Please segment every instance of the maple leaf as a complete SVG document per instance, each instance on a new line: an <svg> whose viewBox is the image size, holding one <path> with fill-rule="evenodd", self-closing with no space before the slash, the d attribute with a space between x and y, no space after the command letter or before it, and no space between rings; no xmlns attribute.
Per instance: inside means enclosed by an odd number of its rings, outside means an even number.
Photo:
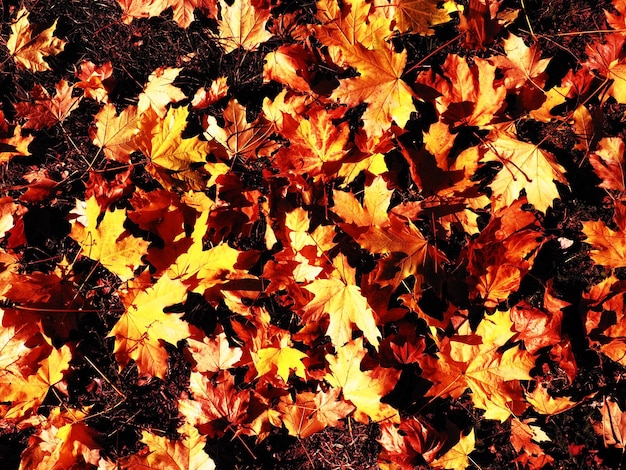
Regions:
<svg viewBox="0 0 626 470"><path fill-rule="evenodd" d="M35 137L34 135L22 137L22 129L19 125L11 126L5 121L4 113L0 110L0 164L8 161L15 156L29 156L30 154L28 147Z"/></svg>
<svg viewBox="0 0 626 470"><path fill-rule="evenodd" d="M150 74L148 81L142 92L139 96L137 106L138 114L143 114L150 108L154 111L159 118L165 118L168 104L177 102L187 97L181 90L172 84L179 74L182 68L160 67Z"/></svg>
<svg viewBox="0 0 626 470"><path fill-rule="evenodd" d="M602 420L600 424L593 426L596 428L596 432L602 436L604 441L605 446L613 446L623 449L626 445L626 412L622 412L617 402L614 399L606 398L603 401L603 405L601 410Z"/></svg>
<svg viewBox="0 0 626 470"><path fill-rule="evenodd" d="M510 205L496 211L489 223L482 231L478 237L470 241L468 245L468 270L471 275L469 282L482 297L485 307L494 308L519 287L522 278L532 266L535 256L542 244L541 227L533 213L522 209L527 202L524 196Z"/></svg>
<svg viewBox="0 0 626 470"><path fill-rule="evenodd" d="M336 270L330 279L318 279L303 287L315 296L303 309L303 317L308 321L318 321L325 315L329 316L330 323L326 332L335 346L340 347L352 338L352 324L360 328L367 340L376 348L379 343L380 333L376 325L373 313L355 280L355 269L347 265L347 261L340 256L335 259Z"/></svg>
<svg viewBox="0 0 626 470"><path fill-rule="evenodd" d="M146 18L160 15L165 10L171 7L173 11L173 18L181 28L188 28L194 20L194 10L197 8L205 15L212 18L217 18L217 5L216 0L117 0L123 12L122 16L122 20L125 24L129 24L136 18Z"/></svg>
<svg viewBox="0 0 626 470"><path fill-rule="evenodd" d="M290 140L290 146L281 148L275 156L276 165L284 172L299 175L306 174L314 179L312 181L318 181L327 173L335 174L334 168L338 168L338 163L346 154L349 135L349 127L347 122L336 123L343 113L330 112L323 107L311 108L305 119L295 119L288 115L283 117L282 135Z"/></svg>
<svg viewBox="0 0 626 470"><path fill-rule="evenodd" d="M529 203L533 204L536 210L544 212L552 205L554 199L559 198L559 194L555 181L565 184L568 184L564 176L565 170L556 160L553 154L531 143L521 141L507 133L499 132L492 136L481 161L497 161L503 163L503 168L498 173L490 185L493 192L492 199L494 211L509 205L519 198L520 192L524 190Z"/></svg>
<svg viewBox="0 0 626 470"><path fill-rule="evenodd" d="M306 377L306 369L302 361L308 356L301 351L290 346L288 337L283 336L278 347L266 347L258 349L255 353L258 359L254 361L258 377L262 376L273 371L287 383L292 369L295 375L305 379Z"/></svg>
<svg viewBox="0 0 626 470"><path fill-rule="evenodd" d="M379 176L374 179L370 185L365 187L364 204L362 209L353 194L339 191L334 192L333 197L335 204L333 210L347 222L339 224L341 228L355 239L361 247L373 253L388 255L380 260L375 275L376 282L383 286L391 285L397 287L403 280L412 275L419 279L416 287L421 288L423 277L431 277L438 269L438 263L446 260L445 256L428 242L413 223L393 213L388 214L387 211L393 191L388 190L384 178Z"/></svg>
<svg viewBox="0 0 626 470"><path fill-rule="evenodd" d="M623 140L617 137L604 137L598 144L598 149L589 155L589 160L597 176L602 180L598 187L621 192L626 192L626 181L624 173L624 144Z"/></svg>
<svg viewBox="0 0 626 470"><path fill-rule="evenodd" d="M187 126L187 118L190 110L186 107L169 108L164 118L160 118L152 108L148 110L141 116L139 131L135 137L135 143L137 147L151 162L148 169L165 187L171 187L175 183L170 178L183 182L194 189L202 189L206 183L201 177L198 181L195 177L196 171L191 168L193 163L206 163L206 159L211 147L210 143L201 140L196 136L183 139L182 135Z"/></svg>
<svg viewBox="0 0 626 470"><path fill-rule="evenodd" d="M215 103L226 96L229 88L227 82L227 77L222 76L213 81L209 89L203 88L198 89L193 98L191 104L194 109L203 109Z"/></svg>
<svg viewBox="0 0 626 470"><path fill-rule="evenodd" d="M626 2L623 0L613 0L612 3L613 8L617 11L617 15L607 10L604 10L608 25L615 30L622 31L626 30Z"/></svg>
<svg viewBox="0 0 626 470"><path fill-rule="evenodd" d="M569 398L571 397L552 397L545 386L538 384L536 388L531 392L525 392L526 399L533 407L538 412L545 415L554 415L568 410L578 405L578 402L572 402Z"/></svg>
<svg viewBox="0 0 626 470"><path fill-rule="evenodd" d="M596 264L602 265L608 268L617 268L626 266L626 237L623 236L626 229L626 223L623 216L626 215L626 207L622 204L616 204L615 209L616 214L613 218L617 224L617 230L616 231L607 226L603 221L587 221L583 222L583 232L587 237L587 243L592 245L590 256Z"/></svg>
<svg viewBox="0 0 626 470"><path fill-rule="evenodd" d="M344 401L339 399L340 390L332 389L327 392L320 391L316 393L306 392L297 394L295 402L289 395L281 397L277 409L281 415L281 420L289 434L303 439L328 427L340 427L341 420L354 411L354 406Z"/></svg>
<svg viewBox="0 0 626 470"><path fill-rule="evenodd" d="M460 10L455 1L449 0L442 2L435 0L391 0L389 1L395 9L396 26L402 32L406 31L423 35L431 35L435 33L433 27L450 22L452 19L449 14ZM384 6L385 2L379 2Z"/></svg>
<svg viewBox="0 0 626 470"><path fill-rule="evenodd" d="M253 2L242 0L235 0L230 4L223 0L219 0L220 7L221 21L219 24L219 37L226 54L240 48L247 50L254 50L262 43L270 39L273 35L265 28L271 12L266 8L257 8Z"/></svg>
<svg viewBox="0 0 626 470"><path fill-rule="evenodd" d="M518 453L523 452L523 455L517 458L516 461L527 462L531 459L536 459L545 456L545 453L537 443L542 442L550 442L551 440L541 428L532 424L536 419L529 419L521 420L515 417L511 421L511 444Z"/></svg>
<svg viewBox="0 0 626 470"><path fill-rule="evenodd" d="M241 253L226 243L221 243L207 250L204 249L203 238L206 233L209 211L202 213L195 224L192 236L192 243L186 252L180 254L166 272L173 279L178 279L190 285L191 290L203 294L214 287L225 284L231 279L251 277L246 271L238 267L238 260Z"/></svg>
<svg viewBox="0 0 626 470"><path fill-rule="evenodd" d="M100 445L96 442L93 430L83 422L87 417L86 413L78 409L63 411L57 406L45 417L40 415L35 419L36 425L34 434L29 437L27 448L22 452L20 469L47 470L60 470L74 468L90 468L98 465L100 458Z"/></svg>
<svg viewBox="0 0 626 470"><path fill-rule="evenodd" d="M475 448L475 435L473 428L467 436L461 436L458 442L442 456L431 462L431 465L435 468L439 468L455 470L465 470L469 465L469 455Z"/></svg>
<svg viewBox="0 0 626 470"><path fill-rule="evenodd" d="M15 104L15 108L19 117L27 120L23 127L26 129L35 129L37 130L51 127L65 120L73 110L75 110L82 98L81 96L75 97L72 96L74 85L69 86L66 80L63 79L55 85L56 93L54 97L50 97L49 93L42 87L36 83L31 92L34 103L29 103L23 102Z"/></svg>
<svg viewBox="0 0 626 470"><path fill-rule="evenodd" d="M103 218L99 221L102 210L94 196L85 201L77 201L76 209L72 213L77 217L72 220L72 227L70 235L81 247L81 254L98 262L107 269L124 280L130 280L134 275L133 271L143 264L141 257L147 253L148 242L130 235L123 226L126 216L126 210L106 211Z"/></svg>
<svg viewBox="0 0 626 470"><path fill-rule="evenodd" d="M325 379L334 387L341 387L344 398L348 400L356 407L355 417L359 422L368 423L370 419L377 422L387 420L394 422L399 422L399 415L396 409L387 404L379 401L386 395L392 391L401 373L395 369L379 367L372 370L361 371L361 363L366 351L363 346L363 338L357 338L338 348L336 356L330 354L326 355L330 370Z"/></svg>
<svg viewBox="0 0 626 470"><path fill-rule="evenodd" d="M342 3L336 0L317 0L317 17L321 24L315 27L316 36L328 49L329 56L336 65L349 66L354 58L355 47L360 45L367 49L372 50L386 47L385 41L392 32L392 19L388 13L388 5L381 6L367 0L350 0Z"/></svg>
<svg viewBox="0 0 626 470"><path fill-rule="evenodd" d="M191 425L186 423L177 430L182 436L178 441L143 430L141 442L147 445L147 450L123 459L123 468L154 469L181 470L214 470L216 467L214 462L204 450L206 443L206 437L200 435L197 429Z"/></svg>
<svg viewBox="0 0 626 470"><path fill-rule="evenodd" d="M13 347L14 341L24 340L26 335L30 336L31 332L25 327L23 331L11 329L13 336L8 343L4 344L0 354L4 363L7 355L18 351L19 357L13 357L13 362L9 363L7 368L0 375L0 393L3 398L3 403L0 407L4 412L3 419L20 419L35 411L44 400L50 388L63 380L65 371L69 368L69 362L72 358L71 348L66 344L61 349L47 348L49 352L46 354L42 348L38 351L44 355L37 363L36 371L29 371L30 366L22 361L29 359L33 360L37 357L22 350L17 350Z"/></svg>
<svg viewBox="0 0 626 470"><path fill-rule="evenodd" d="M614 97L618 103L626 103L626 63L622 51L626 37L620 33L614 33L605 36L602 42L597 41L588 45L586 49L588 60L582 64L592 70L598 71L602 76L611 81L606 95Z"/></svg>
<svg viewBox="0 0 626 470"><path fill-rule="evenodd" d="M236 99L232 99L224 111L223 116L225 124L222 128L213 116L208 116L205 121L205 130L204 134L207 139L217 141L226 151L230 159L238 156L244 159L255 158L261 155L269 155L276 147L268 140L273 128L260 117L252 123L247 122L245 107L241 106Z"/></svg>
<svg viewBox="0 0 626 470"><path fill-rule="evenodd" d="M410 118L412 112L416 111L413 101L414 94L412 90L402 78L407 58L406 50L396 53L389 44L382 43L379 48L372 50L367 48L360 44L355 44L350 53L350 65L356 68L360 75L358 77L342 79L338 88L334 90L330 98L354 107L364 103L368 105L362 117L366 134L371 138L383 135L390 127L393 121L399 126L404 127Z"/></svg>
<svg viewBox="0 0 626 470"><path fill-rule="evenodd" d="M434 459L444 443L441 437L435 430L428 425L415 418L403 419L399 425L386 421L380 423L381 427L381 436L377 441L383 446L383 450L378 459L390 460L402 467L399 468L413 469L421 456L428 464Z"/></svg>
<svg viewBox="0 0 626 470"><path fill-rule="evenodd" d="M243 390L239 391L235 386L233 376L227 372L220 372L216 378L210 379L206 376L197 372L191 372L189 387L193 395L193 399L183 398L179 399L179 409L189 424L197 427L201 433L214 437L223 433L225 429L242 423L247 416L247 411L250 400L251 392Z"/></svg>
<svg viewBox="0 0 626 470"><path fill-rule="evenodd" d="M489 124L503 107L506 94L506 87L495 80L496 66L491 64L486 59L474 58L474 65L470 67L465 58L454 54L449 54L442 66L443 75L438 75L432 70L427 73L421 73L417 79L417 83L432 88L440 94L435 100L435 105L444 122L452 125L481 126Z"/></svg>
<svg viewBox="0 0 626 470"><path fill-rule="evenodd" d="M76 71L76 76L80 81L75 84L76 87L83 89L86 97L91 98L101 103L108 103L108 94L109 90L106 83L111 77L113 69L111 62L107 62L97 67L92 61L83 61L80 65L80 71Z"/></svg>
<svg viewBox="0 0 626 470"><path fill-rule="evenodd" d="M302 45L298 44L282 45L274 51L266 54L263 70L264 81L267 82L273 80L288 86L293 89L306 92L310 91L310 83L312 76L309 70L309 64L314 60L311 52Z"/></svg>
<svg viewBox="0 0 626 470"><path fill-rule="evenodd" d="M130 159L130 154L139 149L135 143L135 137L139 130L139 118L136 106L130 106L125 109L118 115L114 105L109 103L104 106L95 116L95 129L90 129L90 134L94 144L102 149L106 158L123 163L129 163Z"/></svg>
<svg viewBox="0 0 626 470"><path fill-rule="evenodd" d="M137 287L131 282L131 289L122 299L125 306L125 311L110 331L108 337L115 337L115 346L114 350L117 361L121 368L125 367L131 359L135 360L140 374L164 378L167 367L168 353L160 341L164 341L175 345L180 340L186 339L192 335L189 324L181 320L182 314L167 314L163 312L164 307L183 302L188 289L178 280L173 280L163 275L154 285L145 289L142 282L135 281Z"/></svg>
<svg viewBox="0 0 626 470"><path fill-rule="evenodd" d="M11 33L6 43L8 49L10 54L14 59L17 65L32 71L38 72L50 70L50 67L44 59L44 57L58 54L65 48L66 41L53 36L57 23L58 19L48 28L33 36L34 30L28 19L30 13L22 6L17 15L17 19L11 26Z"/></svg>
<svg viewBox="0 0 626 470"><path fill-rule="evenodd" d="M223 331L218 334L210 337L204 337L202 341L192 338L187 339L188 348L192 361L195 362L194 369L199 372L215 372L228 369L234 366L238 363L244 353L240 347L231 347L226 335Z"/></svg>
<svg viewBox="0 0 626 470"><path fill-rule="evenodd" d="M484 318L473 334L467 321L458 328L456 335L441 340L439 344L439 359L425 355L419 362L424 372L423 377L434 383L428 392L428 396L450 396L458 399L468 387L472 392L472 399L476 407L486 410L485 418L499 420L503 422L525 405L519 380L531 380L529 372L534 366L534 359L529 353L516 347L500 353L499 348L513 336L512 325L509 312L498 312Z"/></svg>

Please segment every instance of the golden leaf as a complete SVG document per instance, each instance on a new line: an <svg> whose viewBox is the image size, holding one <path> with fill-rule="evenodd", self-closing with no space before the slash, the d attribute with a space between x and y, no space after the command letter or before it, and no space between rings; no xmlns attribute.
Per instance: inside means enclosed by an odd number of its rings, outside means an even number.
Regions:
<svg viewBox="0 0 626 470"><path fill-rule="evenodd" d="M36 72L50 70L49 65L45 62L44 57L58 54L65 48L66 41L53 36L57 24L57 20L48 28L33 37L33 29L28 20L29 12L23 7L18 13L16 22L11 25L11 33L6 44L10 54L15 60L17 65Z"/></svg>
<svg viewBox="0 0 626 470"><path fill-rule="evenodd" d="M190 325L181 319L182 314L167 314L163 312L164 307L183 302L188 289L178 280L173 280L163 275L151 288L143 289L142 283L138 282L138 287L134 289L131 283L131 290L122 299L126 309L112 329L108 336L115 337L115 346L114 350L118 364L122 367L126 366L131 359L135 360L140 374L164 378L167 367L168 354L161 341L176 345L179 340L186 339L191 336Z"/></svg>
<svg viewBox="0 0 626 470"><path fill-rule="evenodd" d="M270 39L272 35L265 27L270 15L269 9L257 9L249 0L234 0L230 6L225 0L219 0L222 21L219 24L219 35L220 41L226 53L232 52L238 48L242 48L248 50L254 50L262 43Z"/></svg>
<svg viewBox="0 0 626 470"><path fill-rule="evenodd" d="M106 211L101 221L97 222L103 209L97 203L94 195L85 202L77 201L77 207L72 213L79 216L72 221L70 236L81 245L81 254L99 262L104 267L124 280L130 280L134 275L134 270L138 267L143 265L142 256L146 254L149 242L131 235L126 230L123 225L126 218L126 210Z"/></svg>
<svg viewBox="0 0 626 470"><path fill-rule="evenodd" d="M134 139L139 130L139 118L136 106L130 106L117 115L114 104L106 104L95 116L95 130L91 130L90 134L94 144L103 149L104 155L109 159L125 163L129 163L130 159L130 154L138 149Z"/></svg>

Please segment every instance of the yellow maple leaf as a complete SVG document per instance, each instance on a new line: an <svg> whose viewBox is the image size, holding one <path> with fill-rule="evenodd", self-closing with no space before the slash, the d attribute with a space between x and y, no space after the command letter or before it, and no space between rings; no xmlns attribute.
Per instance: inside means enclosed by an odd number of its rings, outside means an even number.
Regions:
<svg viewBox="0 0 626 470"><path fill-rule="evenodd" d="M125 281L131 279L134 275L133 271L138 267L144 264L141 258L146 254L149 242L133 236L128 233L123 225L126 218L126 210L106 211L102 220L98 223L102 208L98 205L97 198L93 196L86 201L77 201L77 207L72 213L79 216L73 220L70 235L81 247L81 254L99 262L104 267Z"/></svg>
<svg viewBox="0 0 626 470"><path fill-rule="evenodd" d="M109 159L124 163L130 163L130 154L138 149L134 139L139 130L139 118L136 106L130 106L124 110L118 115L114 105L109 103L104 106L95 116L95 129L89 129L93 144L103 149L104 155Z"/></svg>
<svg viewBox="0 0 626 470"><path fill-rule="evenodd" d="M390 420L394 422L399 422L399 415L396 409L380 400L394 388L401 372L391 368L378 367L373 370L361 371L361 362L366 353L363 343L363 338L358 338L350 341L337 349L337 355L326 354L326 359L329 364L330 371L325 378L333 387L341 387L344 398L350 401L356 407L355 418L361 422Z"/></svg>
<svg viewBox="0 0 626 470"><path fill-rule="evenodd" d="M475 449L475 439L474 428L467 436L462 436L456 445L455 445L443 455L439 458L430 463L434 469L465 470L469 465L469 454Z"/></svg>
<svg viewBox="0 0 626 470"><path fill-rule="evenodd" d="M498 173L490 185L493 192L492 199L494 211L512 204L520 195L520 191L525 190L528 201L538 210L544 212L552 205L554 199L559 198L559 194L555 181L567 184L564 174L565 170L556 160L553 154L540 148L534 144L518 140L515 136L505 133L496 133L486 146L486 152L481 161L497 161L502 163L503 167Z"/></svg>
<svg viewBox="0 0 626 470"><path fill-rule="evenodd" d="M182 68L170 68L160 67L149 75L148 82L139 96L137 107L138 114L142 114L151 108L155 111L158 117L164 118L166 114L166 109L168 104L177 102L187 97L178 87L172 85L173 81L177 78Z"/></svg>
<svg viewBox="0 0 626 470"><path fill-rule="evenodd" d="M210 150L210 144L195 137L182 139L182 134L186 127L189 111L187 107L170 108L164 118L159 118L154 111L149 110L145 112L141 119L139 132L136 138L137 146L153 163L163 168L174 171L180 171L189 168L191 163L204 163Z"/></svg>
<svg viewBox="0 0 626 470"><path fill-rule="evenodd" d="M352 338L352 324L356 325L363 333L366 339L375 347L379 345L380 332L377 327L373 312L366 299L362 294L360 288L356 283L355 276L356 270L348 265L346 259L342 256L338 256L335 260L336 271L330 279L317 279L303 288L314 294L314 298L304 307L303 312L304 316L307 320L314 321L320 320L325 314L329 316L330 322L326 333L331 339L335 346L340 347Z"/></svg>
<svg viewBox="0 0 626 470"><path fill-rule="evenodd" d="M122 460L124 468L179 470L214 470L216 467L214 462L204 450L206 443L206 436L201 436L196 427L186 423L178 429L183 438L175 440L143 430L141 442L148 446L147 452L133 455Z"/></svg>
<svg viewBox="0 0 626 470"><path fill-rule="evenodd" d="M194 11L197 7L204 15L215 19L217 11L216 0L116 0L122 9L122 20L125 24L129 24L136 18L145 18L158 16L165 10L171 7L173 12L173 20L182 28L188 28L190 24L194 21Z"/></svg>
<svg viewBox="0 0 626 470"><path fill-rule="evenodd" d="M126 366L131 359L135 360L140 374L144 374L164 378L167 367L168 354L160 340L176 345L179 340L186 339L191 336L190 324L180 319L183 314L167 314L163 312L164 307L182 302L186 296L187 288L180 280L173 280L164 275L151 287L144 289L141 282L137 283L138 287L134 288L131 282L131 289L122 299L126 308L124 312L113 327L108 336L115 337L115 346L114 350L118 364L122 367Z"/></svg>
<svg viewBox="0 0 626 470"><path fill-rule="evenodd" d="M6 44L10 54L14 59L17 65L32 71L45 71L50 70L49 65L45 62L44 57L58 54L65 48L66 41L53 36L57 24L57 20L48 28L33 36L34 31L28 19L29 13L24 7L17 13L17 21L11 25L11 33Z"/></svg>
<svg viewBox="0 0 626 470"><path fill-rule="evenodd" d="M218 25L220 41L226 53L232 52L238 48L242 48L248 50L254 50L262 43L270 39L272 35L265 27L270 15L270 11L266 8L258 9L249 0L235 0L230 4L223 0L219 0L222 21Z"/></svg>
<svg viewBox="0 0 626 470"><path fill-rule="evenodd" d="M469 387L472 392L471 396L476 407L486 410L484 417L488 419L496 419L503 422L525 405L520 380L531 380L529 372L534 366L535 360L527 351L516 348L510 348L503 352L499 350L514 334L509 311L496 313L484 318L473 334L467 321L460 326L456 335L450 338L445 338L439 342L439 359L426 355L418 361L424 372L423 377L432 382L433 386L428 391L428 396L450 396L458 399Z"/></svg>
<svg viewBox="0 0 626 470"><path fill-rule="evenodd" d="M37 370L33 374L28 374L28 368L33 366L23 361L10 364L0 375L0 392L4 403L0 405L4 419L18 419L26 416L37 409L44 400L50 388L64 379L64 373L69 367L69 362L73 357L69 346L65 345L59 349L51 349L47 356L39 361ZM15 339L21 339L19 333L13 330ZM28 359L29 355L22 352L21 357ZM13 347L12 352L16 352ZM19 357L15 357L16 362Z"/></svg>
<svg viewBox="0 0 626 470"><path fill-rule="evenodd" d="M282 378L285 383L288 382L291 369L298 376L302 378L306 378L306 369L301 360L308 356L301 351L290 346L290 342L287 336L282 336L279 347L268 347L262 348L256 351L257 360L255 360L255 366L257 370L257 377L263 376L275 369L278 376Z"/></svg>
<svg viewBox="0 0 626 470"><path fill-rule="evenodd" d="M554 415L568 410L579 404L579 402L574 402L569 399L571 397L552 397L548 392L546 387L538 384L533 392L525 392L526 399L533 407L539 413L546 415Z"/></svg>
<svg viewBox="0 0 626 470"><path fill-rule="evenodd" d="M26 136L22 136L22 128L18 125L9 128L7 124L6 128L7 132L0 131L0 164L8 161L15 156L29 156L30 154L28 148L30 144L35 137L34 135ZM2 121L3 117L0 114L0 130L2 127Z"/></svg>
<svg viewBox="0 0 626 470"><path fill-rule="evenodd" d="M452 19L449 14L460 10L455 2L451 0L443 2L436 0L393 0L389 2L395 7L395 16L397 28L402 32L408 31L422 35L431 35L435 33L432 27L450 22Z"/></svg>
<svg viewBox="0 0 626 470"><path fill-rule="evenodd" d="M410 117L411 113L416 111L413 101L414 92L402 79L407 58L406 50L399 53L395 52L390 45L383 43L378 48L370 50L359 44L353 47L350 54L350 65L356 68L360 74L358 77L348 78L341 80L340 86L332 92L330 99L339 101L353 107L365 103L369 104L362 117L365 131L369 137L380 137L390 128L392 121L401 127L405 126Z"/></svg>

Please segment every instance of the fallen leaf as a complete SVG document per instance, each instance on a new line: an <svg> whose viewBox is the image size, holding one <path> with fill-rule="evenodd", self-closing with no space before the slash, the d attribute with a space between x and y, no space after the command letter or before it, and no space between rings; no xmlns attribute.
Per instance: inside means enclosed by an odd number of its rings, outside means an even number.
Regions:
<svg viewBox="0 0 626 470"><path fill-rule="evenodd" d="M11 33L6 43L8 49L10 54L14 59L17 65L35 72L40 72L50 70L48 63L44 59L45 57L55 55L62 52L67 42L53 35L57 25L57 20L48 28L43 30L33 36L34 30L28 19L29 13L23 6L17 14L17 20L11 24Z"/></svg>

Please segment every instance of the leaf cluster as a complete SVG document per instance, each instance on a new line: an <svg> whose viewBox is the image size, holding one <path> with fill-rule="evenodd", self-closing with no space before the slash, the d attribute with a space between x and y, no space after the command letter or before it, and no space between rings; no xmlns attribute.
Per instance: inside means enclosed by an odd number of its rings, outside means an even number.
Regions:
<svg viewBox="0 0 626 470"><path fill-rule="evenodd" d="M313 5L263 0L117 0L116 21L130 28L166 16L172 28L196 32L229 64L255 64L262 96L246 99L239 69L220 70L197 82L204 63L201 49L149 71L134 95L121 100L118 79L126 71L115 61L77 60L72 73L52 70L52 59L72 44L56 35L57 24L32 25L28 8L14 8L3 42L2 74L28 75L35 83L0 109L0 163L4 175L41 157L39 141L56 132L72 145L74 171L59 172L34 164L19 177L25 185L4 185L0 199L0 414L2 426L30 431L20 468L216 468L207 443L227 436L258 443L280 434L303 440L328 428L342 428L353 422L380 426L379 468L465 468L487 453L479 433L489 421L509 436L507 452L524 469L558 464L549 418L592 403L602 410L589 421L606 446L624 448L625 413L612 396L596 387L589 394L574 393L585 368L582 353L626 367L623 269L626 265L626 189L623 135L599 127L603 109L626 103L625 4L617 0L606 14L607 32L595 33L578 65L555 79L547 74L552 60L542 54L540 35L513 30L527 13L495 2L411 0L319 0ZM132 367L138 384L167 383L177 353L190 370L172 400L178 416L174 436L149 425L136 430L144 449L111 452L97 423L132 401L119 378ZM559 297L558 276L540 271L547 252L565 259L573 250L601 275L575 296L583 319L576 337L566 322L571 303ZM48 265L29 266L26 254L34 242L27 218L47 204L63 206L64 252L55 253ZM556 231L548 223L577 190L576 169L586 167L607 209L605 217ZM412 56L413 45L444 27L455 32L441 61ZM88 371L86 392L114 397L108 404L75 398L79 374ZM88 357L90 327L111 367L103 370ZM549 144L548 135L567 131L573 136L569 153ZM446 406L466 410L461 421L436 414ZM68 127L78 114L89 116L82 133ZM544 126L547 137L528 135L532 126ZM531 295L526 287L535 280L539 285ZM560 383L548 370L561 370Z"/></svg>

